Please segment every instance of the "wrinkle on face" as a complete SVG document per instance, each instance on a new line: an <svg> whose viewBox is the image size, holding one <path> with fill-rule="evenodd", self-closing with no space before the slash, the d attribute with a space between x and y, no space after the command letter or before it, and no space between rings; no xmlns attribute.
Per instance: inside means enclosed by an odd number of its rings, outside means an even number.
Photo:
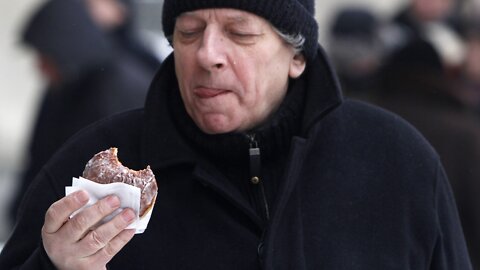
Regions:
<svg viewBox="0 0 480 270"><path fill-rule="evenodd" d="M286 94L291 67L295 54L293 48L285 43L266 20L251 13L232 9L205 9L182 14L177 20L174 32L173 41L176 71L180 90L187 112L201 129L207 133L222 133L236 131L245 131L261 123L266 119L276 110Z"/></svg>

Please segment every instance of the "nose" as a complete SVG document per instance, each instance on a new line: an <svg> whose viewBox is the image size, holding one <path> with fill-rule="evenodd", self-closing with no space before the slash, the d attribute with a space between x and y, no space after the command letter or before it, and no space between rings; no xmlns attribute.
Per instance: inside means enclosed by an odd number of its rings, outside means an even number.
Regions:
<svg viewBox="0 0 480 270"><path fill-rule="evenodd" d="M215 71L220 71L224 69L227 64L226 47L226 42L225 38L219 30L212 27L212 28L207 27L204 31L201 46L197 52L197 59L201 66L205 69L212 72Z"/></svg>

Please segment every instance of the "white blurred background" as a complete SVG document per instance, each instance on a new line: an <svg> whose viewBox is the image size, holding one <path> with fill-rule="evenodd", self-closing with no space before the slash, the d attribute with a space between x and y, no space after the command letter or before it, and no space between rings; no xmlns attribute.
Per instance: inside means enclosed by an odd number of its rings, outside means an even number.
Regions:
<svg viewBox="0 0 480 270"><path fill-rule="evenodd" d="M25 20L36 6L44 0L22 0L20 1L0 1L0 8L0 250L3 241L8 237L11 227L6 218L6 209L11 195L16 187L16 176L25 158L24 154L32 122L36 112L38 100L44 83L36 71L34 58L32 52L20 45L18 41L18 34ZM326 38L326 33L336 9L346 5L365 6L369 8L380 16L387 18L401 6L407 0L323 0L317 2L317 17L320 27L320 43L324 42ZM137 0L138 7L137 11L139 20L137 25L145 34L146 39L151 41L152 37L157 37L161 28L161 0ZM152 43L156 46L164 46L164 43ZM163 47L157 50L162 51Z"/></svg>

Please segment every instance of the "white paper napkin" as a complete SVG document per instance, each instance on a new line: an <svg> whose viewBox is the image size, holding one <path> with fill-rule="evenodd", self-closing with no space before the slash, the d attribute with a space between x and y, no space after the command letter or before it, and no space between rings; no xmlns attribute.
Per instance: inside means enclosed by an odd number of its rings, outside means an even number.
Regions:
<svg viewBox="0 0 480 270"><path fill-rule="evenodd" d="M110 220L125 208L130 208L134 210L136 214L136 220L126 228L136 230L136 234L143 233L147 227L150 219L153 208L153 205L141 219L139 216L141 190L137 187L123 183L100 184L81 177L76 179L75 176L72 180L72 186L65 187L66 196L78 190L84 190L88 193L90 198L88 203L83 207L72 214L72 217L85 208L91 206L99 200L109 195L113 194L119 197L120 201L120 208L110 215L105 218L102 223L106 222Z"/></svg>

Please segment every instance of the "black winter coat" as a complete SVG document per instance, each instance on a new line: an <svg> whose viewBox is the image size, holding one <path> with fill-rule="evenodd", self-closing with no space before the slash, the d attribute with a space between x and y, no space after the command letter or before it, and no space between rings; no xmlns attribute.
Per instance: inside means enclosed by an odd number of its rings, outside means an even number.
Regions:
<svg viewBox="0 0 480 270"><path fill-rule="evenodd" d="M152 85L145 109L119 115L91 126L70 140L41 171L22 206L19 222L0 256L0 269L48 269L53 268L41 244L40 231L46 209L55 201L64 196L64 186L70 185L72 176L80 175L87 160L97 152L112 146L118 147L120 160L129 167L137 169L150 165L158 178L159 192L150 223L145 233L136 236L108 265L108 269L363 269L404 269L467 270L471 268L453 197L442 167L436 154L426 141L409 125L394 115L362 103L342 100L333 74L321 53L313 64L308 66L306 77L308 91L301 136L293 137L287 165L269 222L263 225L241 195L233 189L216 168L195 151L178 133L169 114L165 93L176 84L171 57L167 59Z"/></svg>

